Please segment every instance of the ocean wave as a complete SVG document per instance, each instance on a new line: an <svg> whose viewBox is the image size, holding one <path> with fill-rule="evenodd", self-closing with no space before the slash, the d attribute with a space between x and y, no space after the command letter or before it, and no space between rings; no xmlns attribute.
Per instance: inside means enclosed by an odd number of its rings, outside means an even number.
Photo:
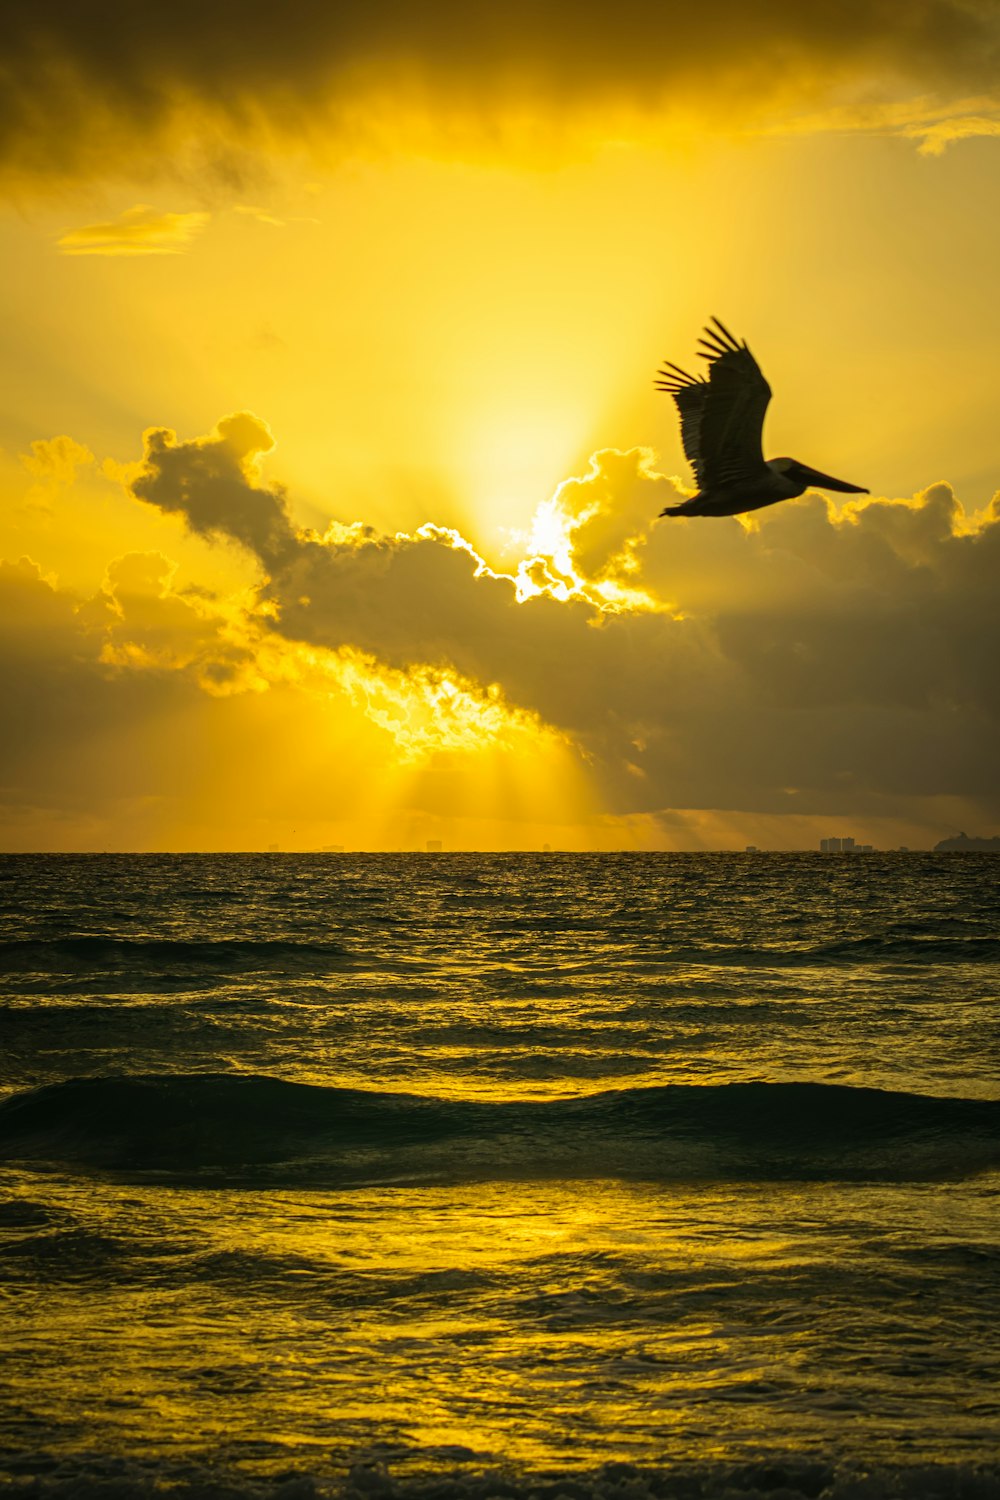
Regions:
<svg viewBox="0 0 1000 1500"><path fill-rule="evenodd" d="M0 1104L0 1157L15 1161L71 1165L83 1169L211 1183L337 1186L426 1184L457 1181L597 1177L649 1180L914 1180L962 1176L1000 1166L1000 1100L942 1097L831 1084L758 1082L640 1087L545 1101L482 1102L304 1084L266 1076L206 1073L77 1078L14 1094Z"/></svg>
<svg viewBox="0 0 1000 1500"><path fill-rule="evenodd" d="M131 938L99 933L47 939L38 937L0 940L0 976L81 976L89 973L252 972L267 971L322 972L342 966L354 954L342 941L310 937L242 938ZM884 964L984 965L1000 963L1000 938L987 934L948 935L889 932L796 946L708 941L672 942L671 935L651 927L639 951L618 952L618 961L628 970L641 969L653 974L683 966L691 968L789 968ZM605 972L607 960L604 954L562 961L540 980L536 961L526 968L498 964L483 974L494 988L539 993L570 992L590 975ZM428 966L421 958L394 955L394 966L419 970ZM489 929L494 938L501 930L493 923Z"/></svg>
<svg viewBox="0 0 1000 1500"><path fill-rule="evenodd" d="M813 958L822 961L882 961L920 964L935 963L992 963L1000 961L1000 938L990 935L959 936L925 935L872 935L819 945L807 951Z"/></svg>
<svg viewBox="0 0 1000 1500"><path fill-rule="evenodd" d="M1000 962L1000 939L990 935L961 936L871 934L866 936L793 947L720 943L701 946L668 947L657 953L658 967L665 963L684 963L697 967L787 968L890 964L895 965L994 964Z"/></svg>
<svg viewBox="0 0 1000 1500"><path fill-rule="evenodd" d="M238 939L205 940L152 938L132 939L100 935L83 935L70 938L9 940L0 942L0 974L76 973L95 970L109 972L163 970L239 970L250 972L271 969L313 969L334 966L345 957L347 951L340 942L281 939L260 940Z"/></svg>

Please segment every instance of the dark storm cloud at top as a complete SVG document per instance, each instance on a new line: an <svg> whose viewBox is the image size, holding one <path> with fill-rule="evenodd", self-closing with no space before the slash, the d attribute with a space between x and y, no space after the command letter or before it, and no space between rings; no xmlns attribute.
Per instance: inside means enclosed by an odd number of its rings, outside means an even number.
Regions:
<svg viewBox="0 0 1000 1500"><path fill-rule="evenodd" d="M1000 50L1000 12L987 0L771 0L715 0L696 6L685 0L623 0L612 8L595 0L510 0L504 7L457 0L346 0L289 0L281 6L258 0L177 0L168 8L117 0L6 0L0 73L0 159L20 170L70 172L99 161L105 167L153 143L167 126L238 141L263 126L272 137L297 138L372 85L391 95L398 84L426 91L426 102L488 111L507 95L583 107L608 98L645 107L694 103L709 116L759 111L776 102L815 109L847 84L873 89L977 92L993 86Z"/></svg>

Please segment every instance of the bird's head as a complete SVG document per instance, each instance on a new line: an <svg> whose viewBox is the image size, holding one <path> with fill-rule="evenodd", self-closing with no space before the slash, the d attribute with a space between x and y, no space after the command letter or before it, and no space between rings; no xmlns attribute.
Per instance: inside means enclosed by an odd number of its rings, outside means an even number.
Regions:
<svg viewBox="0 0 1000 1500"><path fill-rule="evenodd" d="M870 493L866 489L835 478L812 468L790 457L780 457L770 461L770 467L780 473L783 477L796 485L800 494L810 487L848 493Z"/></svg>

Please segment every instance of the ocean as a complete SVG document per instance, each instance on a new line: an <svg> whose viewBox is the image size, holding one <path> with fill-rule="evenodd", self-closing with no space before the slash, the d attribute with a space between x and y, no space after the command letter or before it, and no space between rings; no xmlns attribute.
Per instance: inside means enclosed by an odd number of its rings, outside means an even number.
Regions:
<svg viewBox="0 0 1000 1500"><path fill-rule="evenodd" d="M870 1500L885 1496L1000 1497L1000 859L986 855L273 855L7 856L0 859L0 1477L23 1496L241 1496L606 1497L799 1496Z"/></svg>

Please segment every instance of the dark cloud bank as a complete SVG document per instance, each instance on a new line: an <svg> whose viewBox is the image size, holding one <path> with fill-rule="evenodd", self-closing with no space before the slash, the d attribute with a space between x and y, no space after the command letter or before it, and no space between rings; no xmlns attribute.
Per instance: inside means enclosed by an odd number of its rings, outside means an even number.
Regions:
<svg viewBox="0 0 1000 1500"><path fill-rule="evenodd" d="M360 526L333 528L324 539L294 528L282 490L262 479L256 463L272 444L265 425L247 414L225 420L211 437L182 443L166 430L152 431L133 493L221 545L238 545L259 560L264 615L245 632L207 595L173 592L170 564L158 554L129 555L110 565L104 589L82 607L27 562L0 564L0 680L9 717L0 766L6 804L98 817L123 797L185 806L203 778L242 760L249 737L263 776L273 752L275 797L280 793L294 688L277 679L265 693L253 635L262 629L272 642L362 650L390 668L449 667L484 689L498 683L510 705L532 711L580 747L608 813L660 815L691 808L852 819L888 818L947 832L960 804L978 831L1000 822L996 769L1000 747L999 504L972 530L948 485L936 484L915 502L876 501L840 517L816 494L764 513L759 531L745 532L736 521L651 523L671 489L643 452L597 454L591 473L561 492L575 518L576 566L592 580L620 578L674 608L604 614L588 599L517 598L513 580L490 572L448 532L386 538ZM358 767L348 717L325 746L331 817ZM541 557L532 570L539 577L554 565Z"/></svg>
<svg viewBox="0 0 1000 1500"><path fill-rule="evenodd" d="M133 487L138 498L184 515L193 529L250 547L268 576L263 592L276 611L274 630L289 639L329 648L358 647L393 667L443 664L484 685L498 682L508 700L568 734L594 759L609 807L617 812L710 807L748 811L907 816L917 804L948 797L970 799L992 823L1000 814L996 769L1000 744L1000 619L995 604L1000 567L1000 505L973 531L948 485L936 484L915 502L873 502L842 518L816 494L765 513L759 531L745 532L735 521L651 523L670 485L641 452L598 454L591 476L571 497L583 513L594 496L601 508L579 532L591 577L613 576L627 553L639 571L628 576L659 599L677 601L673 612L600 613L590 602L539 596L518 604L511 579L485 571L444 533L389 538L359 529L339 542L294 532L281 490L259 480L252 463L271 441L261 423L247 416L226 420L216 437L183 443L162 432L149 434L146 465ZM623 536L622 516L633 517L633 536Z"/></svg>
<svg viewBox="0 0 1000 1500"><path fill-rule="evenodd" d="M994 90L1000 51L1000 14L982 0L793 0L716 0L697 6L685 0L623 0L617 5L510 0L503 6L440 0L417 5L408 0L288 0L280 6L257 0L177 0L167 9L130 0L11 0L3 6L4 43L0 64L0 159L20 170L70 172L139 159L168 127L196 126L208 141L242 143L259 135L298 138L357 97L397 95L486 112L508 98L586 107L607 98L653 108L694 104L708 118L741 111L752 117L775 104L813 109L845 95L869 101L887 93L935 90L966 95Z"/></svg>

